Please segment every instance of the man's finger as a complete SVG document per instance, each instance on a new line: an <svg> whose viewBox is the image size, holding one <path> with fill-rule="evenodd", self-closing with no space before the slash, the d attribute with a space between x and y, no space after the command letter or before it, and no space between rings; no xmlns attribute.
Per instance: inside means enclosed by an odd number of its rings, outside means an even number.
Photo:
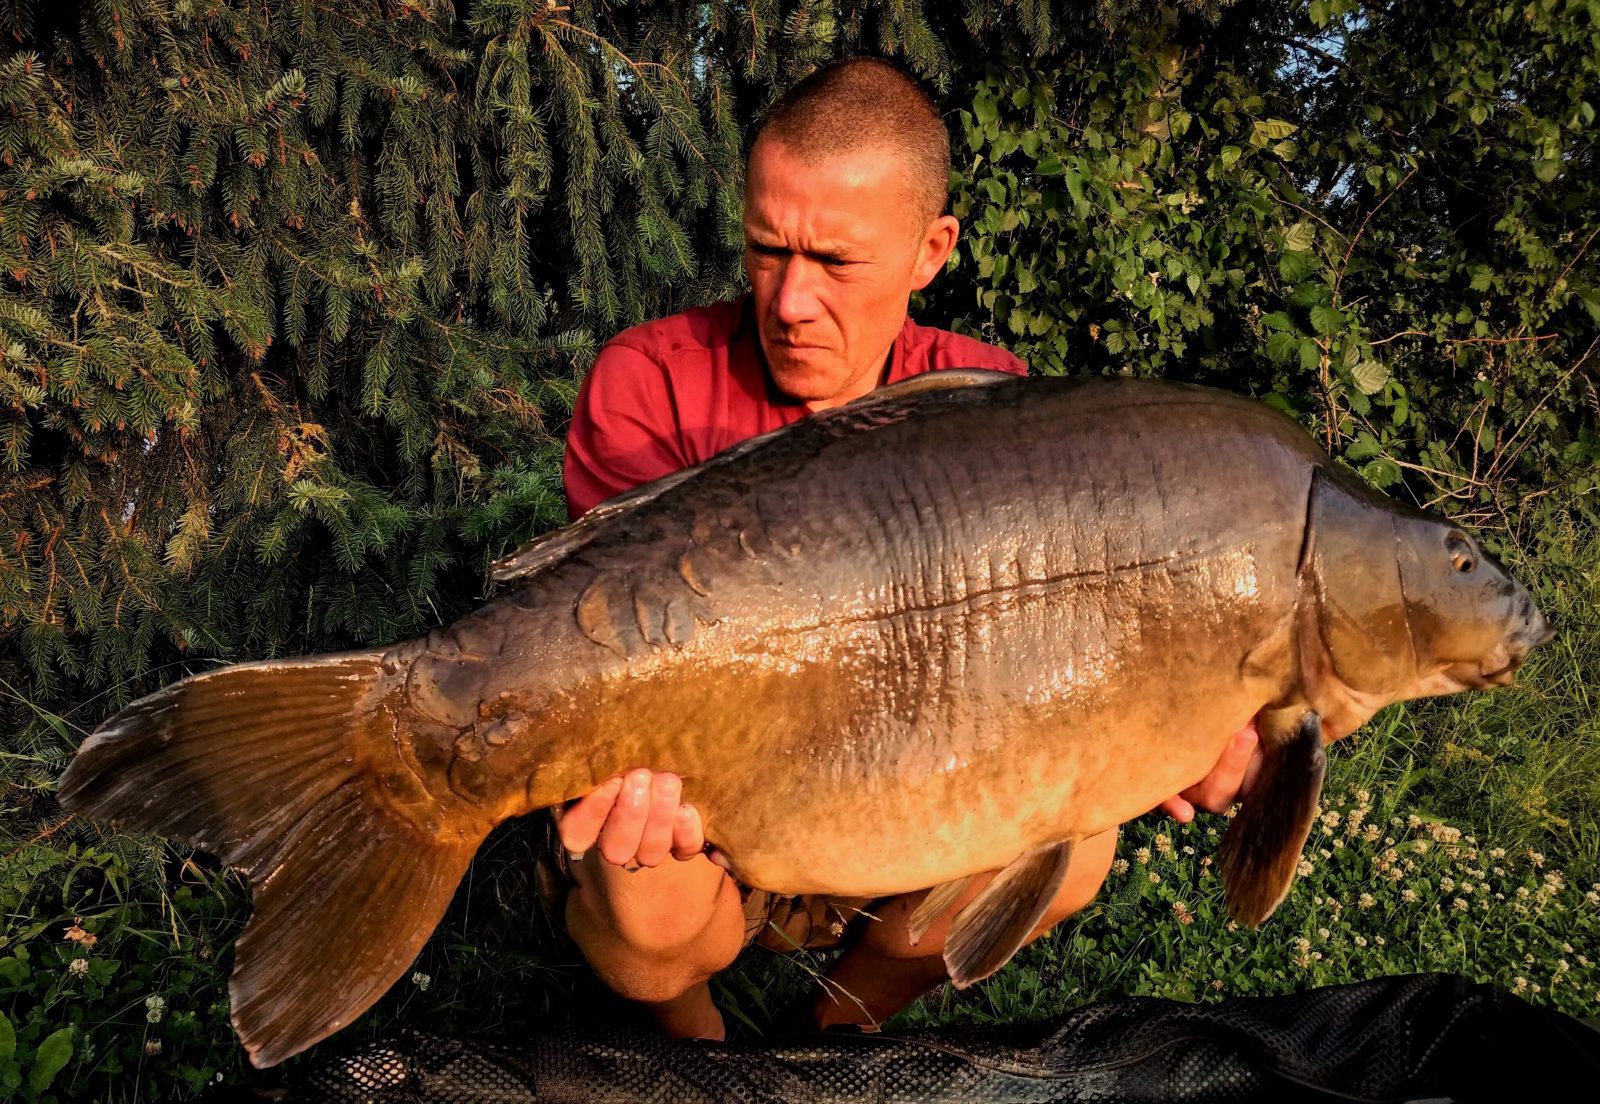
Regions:
<svg viewBox="0 0 1600 1104"><path fill-rule="evenodd" d="M673 827L672 847L674 856L680 860L689 860L702 853L705 845L703 830L703 824L697 809L688 805L680 805L675 815Z"/></svg>
<svg viewBox="0 0 1600 1104"><path fill-rule="evenodd" d="M662 773L654 776L651 786L650 805L635 860L641 866L654 867L666 859L671 850L674 824L682 792L682 783L679 777L670 773Z"/></svg>
<svg viewBox="0 0 1600 1104"><path fill-rule="evenodd" d="M1180 823L1185 824L1192 822L1196 814L1194 806L1181 795L1176 795L1163 801L1158 808Z"/></svg>
<svg viewBox="0 0 1600 1104"><path fill-rule="evenodd" d="M602 858L615 865L624 866L632 864L640 845L650 805L651 771L640 769L628 773L624 778L614 806L600 831L598 845Z"/></svg>
<svg viewBox="0 0 1600 1104"><path fill-rule="evenodd" d="M563 847L571 854L580 854L593 847L600 831L611 811L622 783L620 776L607 781L563 810L557 821L559 834Z"/></svg>
<svg viewBox="0 0 1600 1104"><path fill-rule="evenodd" d="M1235 735L1212 770L1202 782L1186 791L1182 795L1194 805L1214 813L1224 812L1239 796L1244 787L1245 778L1259 742L1255 728L1252 724Z"/></svg>

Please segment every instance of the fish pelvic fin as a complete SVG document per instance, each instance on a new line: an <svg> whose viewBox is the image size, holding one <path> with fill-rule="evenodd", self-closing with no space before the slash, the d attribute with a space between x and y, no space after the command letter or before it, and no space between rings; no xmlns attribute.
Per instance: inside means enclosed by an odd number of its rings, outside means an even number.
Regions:
<svg viewBox="0 0 1600 1104"><path fill-rule="evenodd" d="M1319 714L1309 711L1280 729L1269 714L1261 719L1264 756L1259 776L1221 842L1221 866L1228 911L1239 923L1252 928L1262 925L1286 896L1295 877L1301 854L1314 822L1327 764Z"/></svg>
<svg viewBox="0 0 1600 1104"><path fill-rule="evenodd" d="M918 944L929 928L949 911L967 888L972 880L972 875L933 887L913 913L908 923L908 939L913 946Z"/></svg>
<svg viewBox="0 0 1600 1104"><path fill-rule="evenodd" d="M1000 871L978 896L955 916L945 943L944 962L956 988L966 988L998 971L1026 942L1059 891L1070 864L1073 843L1064 841L1034 847Z"/></svg>
<svg viewBox="0 0 1600 1104"><path fill-rule="evenodd" d="M483 835L475 829L451 830L419 808L396 809L395 792L414 794L391 737L394 719L381 705L382 652L362 652L238 665L191 677L134 703L102 725L83 745L60 782L59 799L74 812L174 838L215 854L248 876L253 890L253 914L236 945L231 988L233 1023L254 1065L264 1068L282 1061L355 1020L407 969L438 922Z"/></svg>

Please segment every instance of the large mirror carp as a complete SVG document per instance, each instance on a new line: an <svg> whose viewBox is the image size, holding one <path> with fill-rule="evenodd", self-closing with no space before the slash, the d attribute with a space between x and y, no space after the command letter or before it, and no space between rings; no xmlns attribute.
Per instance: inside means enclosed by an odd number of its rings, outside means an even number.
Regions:
<svg viewBox="0 0 1600 1104"><path fill-rule="evenodd" d="M60 783L68 809L176 838L216 854L251 879L255 906L231 975L232 1019L256 1066L275 1064L352 1022L405 971L442 915L474 851L499 821L581 796L609 776L640 765L680 774L711 843L741 882L775 892L878 896L942 885L912 922L925 929L975 872L1002 871L953 921L944 956L955 984L968 985L999 969L1022 942L1060 885L1075 843L1136 816L1206 775L1235 731L1258 716L1264 768L1221 845L1228 908L1242 923L1260 924L1287 892L1319 799L1325 747L1395 700L1502 684L1550 630L1528 595L1458 527L1387 500L1338 470L1295 422L1257 403L1214 390L1148 381L1072 381L957 371L924 375L757 439L614 500L501 562L499 595L453 624L387 648L242 664L190 677L126 707L87 739Z"/></svg>

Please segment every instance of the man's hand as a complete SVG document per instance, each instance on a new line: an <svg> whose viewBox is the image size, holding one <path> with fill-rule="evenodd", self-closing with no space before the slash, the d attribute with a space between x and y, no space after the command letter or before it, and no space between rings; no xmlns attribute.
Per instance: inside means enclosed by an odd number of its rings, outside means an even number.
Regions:
<svg viewBox="0 0 1600 1104"><path fill-rule="evenodd" d="M570 854L578 856L597 845L605 861L624 867L656 867L670 855L685 861L702 853L704 844L702 820L694 807L681 803L682 781L677 775L636 769L623 776L613 777L588 794L555 813L561 842Z"/></svg>
<svg viewBox="0 0 1600 1104"><path fill-rule="evenodd" d="M1162 802L1158 807L1181 823L1188 823L1194 819L1197 808L1221 814L1248 792L1259 770L1262 757L1259 747L1259 738L1254 719L1235 735L1209 774L1197 784Z"/></svg>

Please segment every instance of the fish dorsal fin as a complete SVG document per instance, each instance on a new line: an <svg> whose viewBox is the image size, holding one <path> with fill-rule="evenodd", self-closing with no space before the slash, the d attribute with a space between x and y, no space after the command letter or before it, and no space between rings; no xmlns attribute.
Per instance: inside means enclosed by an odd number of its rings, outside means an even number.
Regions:
<svg viewBox="0 0 1600 1104"><path fill-rule="evenodd" d="M528 576L588 543L597 529L610 519L637 509L708 468L720 466L745 455L801 423L793 423L750 438L723 451L705 461L625 492L591 509L575 523L536 537L491 565L491 579L497 584ZM991 385L1019 378L1011 373L965 368L930 371L876 390L855 401L813 415L803 421L814 423L837 414L925 393Z"/></svg>
<svg viewBox="0 0 1600 1104"><path fill-rule="evenodd" d="M875 390L840 409L928 392L987 386L1018 379L1017 375L1008 372L973 368L951 368L925 372Z"/></svg>
<svg viewBox="0 0 1600 1104"><path fill-rule="evenodd" d="M574 523L533 538L491 565L491 579L498 584L527 576L589 542L597 528L610 518L633 510L687 479L704 465L697 465L642 485L595 506Z"/></svg>
<svg viewBox="0 0 1600 1104"><path fill-rule="evenodd" d="M943 957L954 986L964 989L997 971L1021 948L1044 915L1062 885L1070 863L1073 847L1069 840L1034 847L1000 871L988 885L952 922L945 944Z"/></svg>

